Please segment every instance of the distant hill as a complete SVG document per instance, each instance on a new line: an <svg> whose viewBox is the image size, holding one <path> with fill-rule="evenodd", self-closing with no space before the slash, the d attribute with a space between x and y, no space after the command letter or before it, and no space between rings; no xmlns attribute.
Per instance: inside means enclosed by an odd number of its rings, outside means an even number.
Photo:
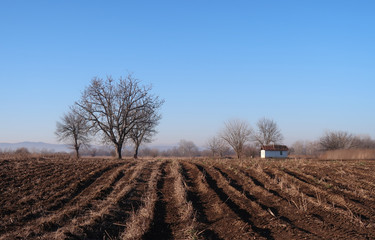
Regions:
<svg viewBox="0 0 375 240"><path fill-rule="evenodd" d="M5 151L12 151L16 150L20 148L26 148L31 152L37 153L42 152L71 152L72 150L68 145L62 144L53 144L41 142L21 142L19 143L0 143L0 150ZM157 149L160 151L164 151L169 149L173 147L173 146L164 145L154 146L147 146L147 145L143 147L145 147L153 149ZM105 149L109 147L99 146L93 146L91 147L98 148L103 148ZM132 149L132 147L127 146L126 148L128 149Z"/></svg>
<svg viewBox="0 0 375 240"><path fill-rule="evenodd" d="M63 144L52 144L41 142L21 142L19 143L0 143L0 149L4 151L12 151L16 150L20 148L26 148L31 152L71 152L71 150L67 145Z"/></svg>

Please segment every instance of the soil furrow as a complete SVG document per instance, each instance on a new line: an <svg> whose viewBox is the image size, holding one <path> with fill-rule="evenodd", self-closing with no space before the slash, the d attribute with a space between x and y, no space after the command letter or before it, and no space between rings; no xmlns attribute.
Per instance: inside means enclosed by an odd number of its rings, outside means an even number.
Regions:
<svg viewBox="0 0 375 240"><path fill-rule="evenodd" d="M207 182L211 189L213 189L216 193L220 199L222 201L238 216L240 217L242 221L248 224L254 232L267 239L275 239L271 236L271 232L270 229L256 226L252 219L254 217L248 212L242 208L233 201L230 196L226 194L223 188L219 187L216 180L200 165L195 164L197 165L196 166L201 172L204 175Z"/></svg>
<svg viewBox="0 0 375 240"><path fill-rule="evenodd" d="M208 222L207 216L206 216L205 212L205 208L202 201L197 192L193 191L193 189L197 189L197 187L192 178L188 175L187 170L182 164L181 168L182 170L182 174L185 180L188 187L187 194L187 200L192 202L193 207L196 211L196 217L199 222L207 224Z"/></svg>
<svg viewBox="0 0 375 240"><path fill-rule="evenodd" d="M313 196L302 195L298 196L298 194L302 194L298 191L304 191L300 188L296 187L290 190L284 186L289 184L283 181L284 185L278 185L274 189L284 196L284 198L289 199L289 202L306 215L306 218L302 222L309 222L311 219L316 227L308 230L325 238L324 236L329 236L329 238L337 238L338 236L345 237L349 234L357 239L364 239L366 238L362 231L360 227L356 228L354 231L348 229L353 229L353 225L351 219L348 219L346 212L343 211L346 209L338 209L333 206L328 205L323 202L319 203ZM277 172L276 169L272 169L273 173L271 175L277 176ZM269 178L267 181L272 182L273 180ZM329 230L326 230L327 226L329 226ZM281 190L280 186L284 187ZM323 234L321 229L324 229ZM268 177L270 176L263 173ZM302 181L301 185L304 183Z"/></svg>
<svg viewBox="0 0 375 240"><path fill-rule="evenodd" d="M198 225L197 228L200 237L204 239L215 239L219 240L221 239L217 233L211 229L208 229L208 226L210 223L206 214L207 210L205 206L205 202L202 199L198 191L198 187L194 180L195 179L191 177L190 178L191 172L189 176L187 168L183 165L181 166L182 174L188 187L187 192L187 200L191 202L195 212L195 217Z"/></svg>
<svg viewBox="0 0 375 240"><path fill-rule="evenodd" d="M241 161L234 159L179 159L159 160L143 159L138 161L92 158L84 158L78 161L71 159L54 157L50 159L23 159L0 160L0 240L11 239L148 239L308 239L375 239L375 177L370 174L375 171L375 160L323 161L316 159L295 159L277 160L245 159Z"/></svg>
<svg viewBox="0 0 375 240"><path fill-rule="evenodd" d="M123 231L119 237L124 240L143 239L148 232L152 232L153 222L155 218L155 207L158 200L158 182L160 185L161 170L166 163L166 161L158 161L153 165L149 178L144 195L141 198L141 205L137 211L133 211L125 225L125 231Z"/></svg>
<svg viewBox="0 0 375 240"><path fill-rule="evenodd" d="M194 165L189 168L193 171L198 171L195 175L196 182L198 185L198 189L205 201L205 209L210 212L207 215L210 223L213 228L214 232L217 232L220 238L227 239L233 238L246 239L257 238L266 239L269 235L266 229L257 228L250 219L250 214L242 209L231 200L229 196L225 194L223 190L218 187L215 180L203 170L202 166ZM221 228L217 228L214 226L221 226ZM189 167L189 164L185 165Z"/></svg>
<svg viewBox="0 0 375 240"><path fill-rule="evenodd" d="M283 172L302 182L298 183L305 188L300 189L307 195L313 198L317 198L318 193L322 197L328 200L326 201L334 202L336 207L338 207L343 210L349 210L363 221L368 222L372 218L375 213L374 209L365 205L361 204L361 202L356 201L354 196L335 189L322 189L321 185L314 182L305 177L301 174L294 172L290 170L284 169ZM315 185L315 188L311 187Z"/></svg>
<svg viewBox="0 0 375 240"><path fill-rule="evenodd" d="M78 193L77 192L78 187L82 188L78 191L82 192L83 190L82 185L76 183L72 186L75 190L66 189L62 189L65 194L55 193L54 196L50 196L51 199L48 199L47 202L38 202L38 204L34 210L24 215L19 217L19 221L22 222L22 227L25 228L25 224L30 222L31 225L36 223L34 222L39 220L39 218L47 218L49 214L54 214L55 211L59 209L72 199L72 195L70 192L67 196L68 190L74 193ZM93 181L109 170L115 166L104 167L98 170L97 169L84 180L82 181L86 184ZM9 233L13 228L18 227L11 223L8 225L4 225ZM16 217L21 213L16 214L16 212L12 217ZM57 195L57 198L53 197ZM78 174L75 175L78 176Z"/></svg>
<svg viewBox="0 0 375 240"><path fill-rule="evenodd" d="M74 193L63 198L63 203L54 211L43 211L43 215L40 214L40 216L34 220L23 226L23 232L21 233L16 232L12 234L27 236L28 238L40 236L43 232L47 233L49 232L56 231L59 227L63 226L65 222L69 220L71 216L77 215L77 214L90 208L90 205L87 204L88 200L95 195L91 195L89 187L93 189L93 193L95 193L95 189L104 187L106 184L102 185L97 181L105 181L106 177L106 172L108 176L108 174L116 170L115 165L104 167L92 173L84 180L76 185L74 189L70 192ZM80 196L85 193L89 198ZM50 209L51 207L46 206L47 209Z"/></svg>
<svg viewBox="0 0 375 240"><path fill-rule="evenodd" d="M257 194L256 190L247 183L245 179L240 178L235 175L231 174L231 176L223 169L215 167L215 170L219 172L222 177L226 179L227 183L228 184L238 191L237 195L241 194L251 201L251 203L244 203L244 207L254 204L264 212L258 213L263 219L268 219L268 225L271 229L275 228L273 235L276 239L280 235L280 231L285 239L295 239L299 238L308 239L320 239L319 237L307 230L299 227L294 224L287 216L280 214L280 212L283 212L281 208L285 208L287 206L280 206L281 201L277 201L277 204L271 199L262 195ZM272 217L267 217L267 215L274 216ZM238 183L241 182L242 184Z"/></svg>
<svg viewBox="0 0 375 240"><path fill-rule="evenodd" d="M176 208L173 205L173 200L171 199L173 179L170 179L169 172L166 164L170 162L166 162L162 164L161 171L161 175L159 180L157 183L157 200L155 204L154 217L149 230L143 237L142 239L148 240L159 239L172 239L172 230L171 225L179 221L174 216L170 216L170 213L175 212Z"/></svg>
<svg viewBox="0 0 375 240"><path fill-rule="evenodd" d="M192 203L197 212L197 216L199 236L205 239L215 239L219 240L224 239L236 239L237 230L233 228L240 226L238 219L234 214L230 214L230 209L223 205L211 188L210 189L197 168L189 162L182 162L182 171L189 187L188 198ZM248 225L241 222L242 229L238 229L238 233L244 235L247 229L243 229ZM253 239L256 235L250 231L247 236L238 239Z"/></svg>
<svg viewBox="0 0 375 240"><path fill-rule="evenodd" d="M141 204L140 200L144 193L151 171L151 162L146 163L139 163L130 170L126 171L120 179L116 181L118 177L114 178L115 182L110 183L113 187L109 186L112 190L105 199L95 198L91 201L91 205L93 205L87 213L77 217L63 228L56 232L55 236L65 236L71 239L91 239L116 238L124 229L125 225L124 223L128 218L131 212L137 210ZM101 197L101 192L97 195Z"/></svg>
<svg viewBox="0 0 375 240"><path fill-rule="evenodd" d="M275 204L271 210L271 212L274 213L272 210L276 210L276 214L281 214L280 219L281 219L293 225L299 230L307 234L311 234L313 239L315 235L322 239L329 239L341 236L340 232L331 235L323 230L323 226L318 223L312 218L307 216L304 212L298 213L299 212L292 203L293 198L271 185L271 181L265 173L263 176L259 170L253 171L253 169L241 169L240 172L250 179L255 181L251 181L254 186L260 188L265 199L265 202L271 203L274 202ZM270 193L272 194L270 199ZM277 192L277 194L273 193Z"/></svg>
<svg viewBox="0 0 375 240"><path fill-rule="evenodd" d="M328 178L320 178L315 174L310 174L306 172L300 173L290 169L283 169L283 171L292 176L300 180L312 185L317 186L321 186L325 187L331 191L340 195L346 195L348 199L352 198L357 199L356 202L366 200L374 204L373 198L371 194L368 195L370 199L366 199L359 198L356 194L357 189L358 191L358 186L355 186L355 182L360 182L358 176L350 182L345 183L349 177L347 173L345 177L336 175L335 178L337 180L333 180L332 177ZM366 192L367 192L366 188L360 188Z"/></svg>

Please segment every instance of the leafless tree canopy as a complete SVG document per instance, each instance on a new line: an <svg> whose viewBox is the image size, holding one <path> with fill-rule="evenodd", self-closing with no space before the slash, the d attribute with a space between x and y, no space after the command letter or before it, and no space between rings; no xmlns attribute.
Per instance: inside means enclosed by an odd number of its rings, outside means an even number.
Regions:
<svg viewBox="0 0 375 240"><path fill-rule="evenodd" d="M57 135L59 141L65 142L71 146L75 151L77 159L80 157L79 150L81 146L89 143L89 138L90 128L88 123L84 117L80 114L78 114L76 110L73 109L61 118L61 122L57 122L55 134Z"/></svg>
<svg viewBox="0 0 375 240"><path fill-rule="evenodd" d="M214 136L208 140L207 145L208 148L211 152L213 157L216 156L223 157L226 152L228 152L229 148L228 145L225 140L219 137Z"/></svg>
<svg viewBox="0 0 375 240"><path fill-rule="evenodd" d="M225 123L225 128L221 134L222 139L223 139L232 147L235 152L237 156L237 158L241 158L243 151L245 143L249 141L252 133L252 131L249 125L246 121L236 120L232 120Z"/></svg>
<svg viewBox="0 0 375 240"><path fill-rule="evenodd" d="M249 157L251 158L259 156L259 150L257 146L253 144L245 144L243 152L243 154L245 157Z"/></svg>
<svg viewBox="0 0 375 240"><path fill-rule="evenodd" d="M357 146L357 142L355 136L347 132L343 131L328 131L320 138L319 142L322 148L322 150L329 150L344 149L348 149L353 148Z"/></svg>
<svg viewBox="0 0 375 240"><path fill-rule="evenodd" d="M375 140L371 139L371 137L369 136L356 136L354 141L357 148L366 149L374 149L375 147Z"/></svg>
<svg viewBox="0 0 375 240"><path fill-rule="evenodd" d="M272 143L276 144L281 143L283 139L283 135L282 135L280 130L278 127L276 122L271 119L263 118L257 122L257 130L255 134L253 136L253 140L255 141L262 146L267 145Z"/></svg>
<svg viewBox="0 0 375 240"><path fill-rule="evenodd" d="M181 157L182 156L191 157L195 155L198 151L198 147L193 143L195 142L184 140L180 140L179 144L178 145L178 151Z"/></svg>
<svg viewBox="0 0 375 240"><path fill-rule="evenodd" d="M120 78L117 82L110 77L105 80L98 78L94 78L89 86L84 91L80 100L76 104L84 113L85 118L92 123L97 133L102 133L104 140L113 143L116 149L118 159L122 157L122 148L126 140L130 137L130 133L134 128L148 124L150 120L150 115L155 115L163 103L158 97L151 94L152 87L141 86L138 80L134 79L131 74L124 78Z"/></svg>
<svg viewBox="0 0 375 240"><path fill-rule="evenodd" d="M303 155L316 156L321 152L321 148L319 142L317 141L305 141L299 140L292 144L292 145L290 148L290 153L292 154L299 155Z"/></svg>
<svg viewBox="0 0 375 240"><path fill-rule="evenodd" d="M145 118L149 118L144 122L136 122L131 132L130 133L130 137L132 140L134 144L134 159L138 158L138 153L141 143L147 143L151 142L153 135L157 133L156 129L154 128L158 125L160 118L161 120L161 115L156 112L150 113L144 112Z"/></svg>

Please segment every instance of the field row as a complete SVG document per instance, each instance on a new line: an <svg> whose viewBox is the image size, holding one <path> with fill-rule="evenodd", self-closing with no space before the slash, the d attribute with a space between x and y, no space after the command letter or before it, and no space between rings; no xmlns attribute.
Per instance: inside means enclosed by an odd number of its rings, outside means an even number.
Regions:
<svg viewBox="0 0 375 240"><path fill-rule="evenodd" d="M324 162L300 160L268 161L249 160L242 163L231 160L149 160L133 161L103 160L91 159L78 162L53 160L33 161L0 161L1 188L0 239L375 239L375 189L373 173L375 166L374 162Z"/></svg>

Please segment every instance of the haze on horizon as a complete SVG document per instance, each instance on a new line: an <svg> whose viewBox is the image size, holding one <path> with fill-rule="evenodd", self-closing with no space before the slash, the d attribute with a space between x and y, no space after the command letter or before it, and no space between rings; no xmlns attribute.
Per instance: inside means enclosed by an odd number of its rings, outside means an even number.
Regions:
<svg viewBox="0 0 375 240"><path fill-rule="evenodd" d="M58 143L54 133L57 121L79 97L94 76L104 78L109 75L116 79L131 72L145 84L152 84L154 93L166 100L160 112L163 116L153 145L176 145L180 139L189 140L202 147L207 140L223 128L225 121L232 119L247 120L253 128L261 117L271 118L277 122L285 138L284 143L291 144L297 140L316 140L327 130L341 130L375 138L374 110L375 68L375 17L375 1L269 1L265 2L247 1L216 1L212 3L197 1L171 1L153 2L115 1L111 2L75 1L54 2L42 1L1 1L0 6L0 113L0 142L19 142L28 141Z"/></svg>

